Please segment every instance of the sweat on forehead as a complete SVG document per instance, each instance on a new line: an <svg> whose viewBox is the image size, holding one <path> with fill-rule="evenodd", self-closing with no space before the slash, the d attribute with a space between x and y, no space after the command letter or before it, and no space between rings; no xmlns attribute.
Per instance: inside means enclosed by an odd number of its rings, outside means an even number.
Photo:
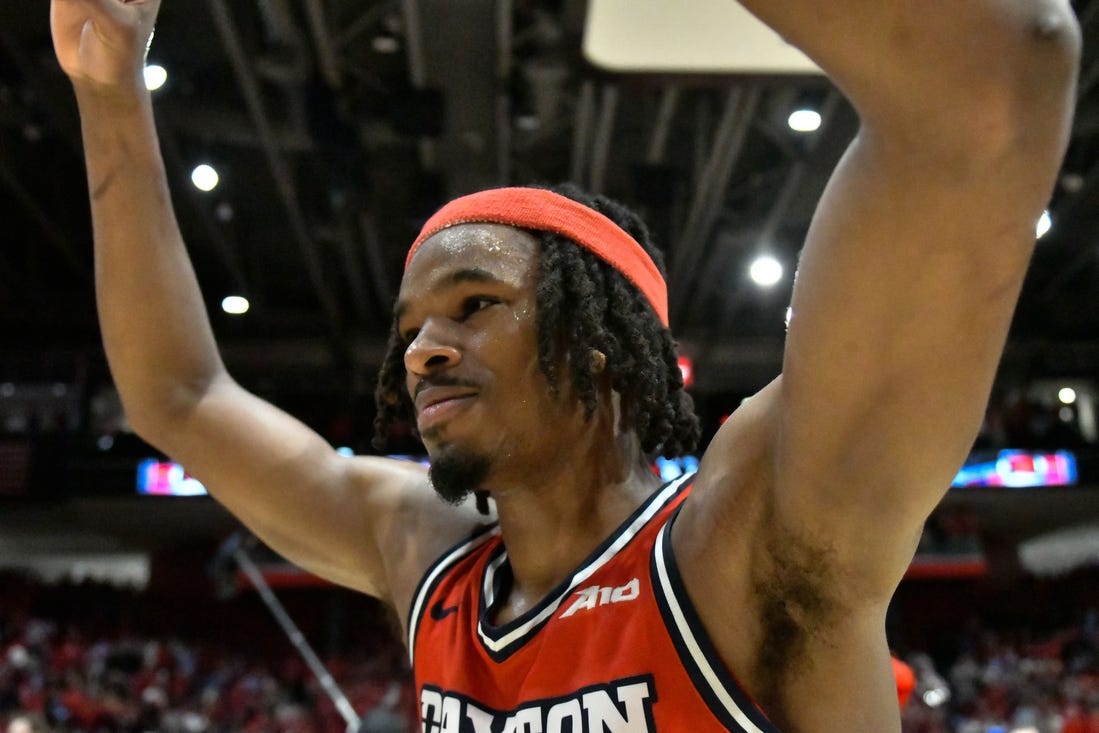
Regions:
<svg viewBox="0 0 1099 733"><path fill-rule="evenodd" d="M629 234L602 213L569 198L544 189L524 188L502 188L475 193L455 200L446 205L430 218L409 250L405 265L407 269L415 253L425 240L450 227L471 223L500 224L527 229L557 233L588 250L620 272L644 295L662 323L668 325L667 286L655 264L641 245Z"/></svg>
<svg viewBox="0 0 1099 733"><path fill-rule="evenodd" d="M537 241L533 234L512 226L488 223L469 223L450 226L435 233L430 237L432 248L446 254L461 256L474 252L511 257L533 253ZM405 269L412 263L410 256Z"/></svg>
<svg viewBox="0 0 1099 733"><path fill-rule="evenodd" d="M406 265L405 274L423 278L425 274L423 270L460 267L486 267L498 272L526 271L537 256L540 244L534 234L510 226L478 223L458 225L443 230L426 239Z"/></svg>
<svg viewBox="0 0 1099 733"><path fill-rule="evenodd" d="M449 228L432 236L418 249L405 270L400 293L394 307L394 315L398 320L406 313L412 302L427 292L447 289L465 283L509 283L515 286L535 277L539 243L534 234L508 226L492 224L466 224Z"/></svg>

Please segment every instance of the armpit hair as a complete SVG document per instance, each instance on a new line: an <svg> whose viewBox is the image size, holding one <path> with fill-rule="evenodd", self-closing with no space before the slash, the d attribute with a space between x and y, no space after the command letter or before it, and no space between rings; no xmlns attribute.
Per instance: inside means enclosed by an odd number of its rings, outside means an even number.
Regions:
<svg viewBox="0 0 1099 733"><path fill-rule="evenodd" d="M809 653L810 641L821 642L820 635L840 611L836 598L837 578L834 551L811 542L789 527L770 531L761 557L765 561L753 564L752 585L762 626L762 641L755 661L754 678L759 681L758 700L763 710L772 715L784 709L783 692L790 689L790 673L796 670L804 670L815 663L815 657Z"/></svg>

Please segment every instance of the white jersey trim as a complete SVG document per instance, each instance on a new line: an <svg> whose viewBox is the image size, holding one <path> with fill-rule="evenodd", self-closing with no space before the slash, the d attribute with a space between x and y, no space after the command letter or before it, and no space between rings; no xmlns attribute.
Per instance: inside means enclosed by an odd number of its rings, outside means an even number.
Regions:
<svg viewBox="0 0 1099 733"><path fill-rule="evenodd" d="M670 577L665 549L667 545L665 537L669 530L670 522L662 527L654 545L653 549L659 587L674 622L675 628L670 630L680 637L700 675L730 717L748 733L772 733L773 728L761 729L736 702L700 645L688 620Z"/></svg>
<svg viewBox="0 0 1099 733"><path fill-rule="evenodd" d="M415 644L425 604L435 589L442 575L457 562L500 533L499 527L494 525L454 548L435 561L421 581L412 605L408 625L408 650L410 661L414 664Z"/></svg>
<svg viewBox="0 0 1099 733"><path fill-rule="evenodd" d="M478 634L486 648L493 652L498 653L520 640L539 627L555 614L562 602L574 592L575 588L600 569L631 541L636 534L676 495L683 484L693 478L694 474L688 474L667 484L634 519L598 556L578 570L563 589L535 615L498 637L494 637L485 627L484 618L479 619L477 626ZM495 600L495 575L507 558L505 550L486 567L482 590L486 608L491 609Z"/></svg>

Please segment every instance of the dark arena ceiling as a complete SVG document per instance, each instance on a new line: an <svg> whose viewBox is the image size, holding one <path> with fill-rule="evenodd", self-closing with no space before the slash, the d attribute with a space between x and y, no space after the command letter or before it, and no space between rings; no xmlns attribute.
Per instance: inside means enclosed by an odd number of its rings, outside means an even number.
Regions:
<svg viewBox="0 0 1099 733"><path fill-rule="evenodd" d="M793 270L813 207L829 172L857 126L852 110L822 77L716 74L610 73L587 62L581 49L587 6L583 0L164 0L150 61L166 67L169 80L155 95L160 134L178 213L227 363L240 382L363 450L368 443L371 394L405 250L425 217L447 197L498 184L573 180L642 209L669 257L673 325L684 350L696 359L698 405L712 419L777 374ZM4 0L0 5L0 329L0 382L30 400L42 391L78 405L64 420L84 426L105 421L103 387L109 383L95 323L88 205L75 105L68 84L52 57L46 0ZM1099 0L1074 0L1086 36L1079 99L1070 149L1050 205L1053 226L1038 244L1001 373L1001 386L1056 379L1091 380L1099 368ZM770 290L759 289L744 276L749 260L765 250L785 265L785 277ZM791 111L808 105L823 113L822 129L806 136L786 125ZM207 194L191 186L189 173L200 162L217 167L221 185ZM231 293L248 296L252 309L242 317L223 314L220 300Z"/></svg>

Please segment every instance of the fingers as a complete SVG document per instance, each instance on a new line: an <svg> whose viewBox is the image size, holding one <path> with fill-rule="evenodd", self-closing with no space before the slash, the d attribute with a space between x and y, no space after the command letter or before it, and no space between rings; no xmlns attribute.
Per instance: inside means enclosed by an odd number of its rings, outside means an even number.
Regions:
<svg viewBox="0 0 1099 733"><path fill-rule="evenodd" d="M135 68L140 69L148 50L159 5L159 0L53 0L51 7L51 27L56 54L63 70L76 82L94 82L100 85L129 84L132 80Z"/></svg>

